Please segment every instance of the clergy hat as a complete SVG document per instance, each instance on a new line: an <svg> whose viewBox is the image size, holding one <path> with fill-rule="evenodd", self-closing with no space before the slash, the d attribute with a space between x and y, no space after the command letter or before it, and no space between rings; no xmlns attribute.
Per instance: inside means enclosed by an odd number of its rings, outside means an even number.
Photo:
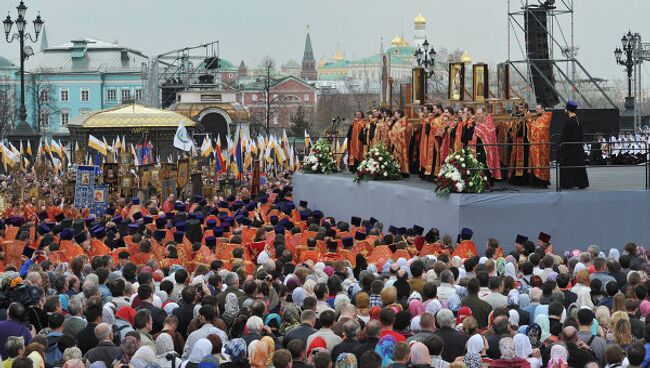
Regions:
<svg viewBox="0 0 650 368"><path fill-rule="evenodd" d="M80 244L86 241L88 238L86 231L82 231L74 237L76 243L79 244Z"/></svg>
<svg viewBox="0 0 650 368"><path fill-rule="evenodd" d="M326 242L326 244L328 251L333 252L337 250L338 246L338 242L330 240Z"/></svg>
<svg viewBox="0 0 650 368"><path fill-rule="evenodd" d="M206 228L209 229L214 229L216 227L216 223L217 223L215 219L210 219L206 221Z"/></svg>
<svg viewBox="0 0 650 368"><path fill-rule="evenodd" d="M68 228L72 227L73 221L73 219L68 217L62 220L61 223L64 228Z"/></svg>
<svg viewBox="0 0 650 368"><path fill-rule="evenodd" d="M91 215L91 216L88 217L84 220L86 225L89 226L91 222L93 222L95 219L95 217Z"/></svg>
<svg viewBox="0 0 650 368"><path fill-rule="evenodd" d="M39 220L43 221L47 219L48 217L48 215L46 211L40 211L38 214L38 216Z"/></svg>
<svg viewBox="0 0 650 368"><path fill-rule="evenodd" d="M143 219L143 223L145 224L149 224L153 223L153 217L149 216L144 216Z"/></svg>
<svg viewBox="0 0 650 368"><path fill-rule="evenodd" d="M318 210L316 210L312 212L312 217L319 219L323 218L324 215L322 211Z"/></svg>
<svg viewBox="0 0 650 368"><path fill-rule="evenodd" d="M222 237L224 232L224 231L223 227L217 227L213 229L213 232L214 236L218 237Z"/></svg>
<svg viewBox="0 0 650 368"><path fill-rule="evenodd" d="M226 201L220 201L218 205L219 208L227 208L228 206L228 202Z"/></svg>
<svg viewBox="0 0 650 368"><path fill-rule="evenodd" d="M269 220L270 224L274 226L278 223L279 217L275 215L271 215L273 216L270 216Z"/></svg>
<svg viewBox="0 0 650 368"><path fill-rule="evenodd" d="M538 240L542 241L544 243L549 243L551 238L551 235L548 234L543 232L540 232L538 238Z"/></svg>
<svg viewBox="0 0 650 368"><path fill-rule="evenodd" d="M397 229L397 235L405 235L407 231L408 230L404 227L401 227Z"/></svg>
<svg viewBox="0 0 650 368"><path fill-rule="evenodd" d="M113 216L115 213L115 208L113 207L108 207L106 210L106 214L110 216Z"/></svg>
<svg viewBox="0 0 650 368"><path fill-rule="evenodd" d="M139 205L140 203L140 199L137 197L133 197L131 201L132 204L135 205Z"/></svg>
<svg viewBox="0 0 650 368"><path fill-rule="evenodd" d="M132 217L133 217L134 220L137 221L143 217L141 212L139 211L137 212L135 212Z"/></svg>
<svg viewBox="0 0 650 368"><path fill-rule="evenodd" d="M217 218L222 221L226 219L228 217L228 213L222 211L217 214Z"/></svg>
<svg viewBox="0 0 650 368"><path fill-rule="evenodd" d="M177 221L175 224L175 226L176 230L181 231L185 231L186 229L186 222L184 221Z"/></svg>
<svg viewBox="0 0 650 368"><path fill-rule="evenodd" d="M424 238L425 239L427 243L431 244L434 243L439 240L439 230L435 228L431 228L427 233Z"/></svg>
<svg viewBox="0 0 650 368"><path fill-rule="evenodd" d="M166 218L160 217L155 220L156 228L159 229L164 229L165 225L167 221Z"/></svg>
<svg viewBox="0 0 650 368"><path fill-rule="evenodd" d="M309 216L309 212L307 211L301 211L299 212L300 216L300 220L303 221L307 220Z"/></svg>
<svg viewBox="0 0 650 368"><path fill-rule="evenodd" d="M153 234L153 238L157 241L159 242L163 240L165 238L166 234L166 230L162 229L156 229Z"/></svg>
<svg viewBox="0 0 650 368"><path fill-rule="evenodd" d="M274 230L275 234L284 234L285 230L284 224L278 224L274 226Z"/></svg>
<svg viewBox="0 0 650 368"><path fill-rule="evenodd" d="M414 233L419 236L422 236L424 231L424 228L418 225L413 225L412 230L413 228Z"/></svg>
<svg viewBox="0 0 650 368"><path fill-rule="evenodd" d="M62 213L60 213L55 216L55 221L60 222L65 218L65 215Z"/></svg>
<svg viewBox="0 0 650 368"><path fill-rule="evenodd" d="M398 230L395 226L391 225L390 225L388 229L388 232L394 235L396 235Z"/></svg>
<svg viewBox="0 0 650 368"><path fill-rule="evenodd" d="M299 200L299 206L305 208L308 206L308 202L306 201L301 200L300 202Z"/></svg>
<svg viewBox="0 0 650 368"><path fill-rule="evenodd" d="M463 228L461 231L461 240L471 240L472 236L473 236L473 232L471 229L467 228Z"/></svg>
<svg viewBox="0 0 650 368"><path fill-rule="evenodd" d="M327 237L331 237L332 238L336 237L336 232L335 230L330 228L331 229L327 229L325 234Z"/></svg>
<svg viewBox="0 0 650 368"><path fill-rule="evenodd" d="M197 194L193 196L193 202L196 203L200 203L204 198L200 195Z"/></svg>
<svg viewBox="0 0 650 368"><path fill-rule="evenodd" d="M185 211L186 208L184 203L179 201L178 201L174 203L174 209L177 211Z"/></svg>
<svg viewBox="0 0 650 368"><path fill-rule="evenodd" d="M61 231L59 236L61 240L71 240L73 237L73 229L71 228L65 228L62 230Z"/></svg>
<svg viewBox="0 0 650 368"><path fill-rule="evenodd" d="M233 194L230 195L225 199L229 202L234 202L236 200L236 196Z"/></svg>
<svg viewBox="0 0 650 368"><path fill-rule="evenodd" d="M241 221L241 224L246 226L250 226L252 224L252 220L248 217L243 217Z"/></svg>
<svg viewBox="0 0 650 368"><path fill-rule="evenodd" d="M575 112L578 107L577 103L571 100L569 100L566 105L565 108L567 111L571 112Z"/></svg>
<svg viewBox="0 0 650 368"><path fill-rule="evenodd" d="M189 213L187 217L189 219L196 219L197 217L196 218L196 213Z"/></svg>
<svg viewBox="0 0 650 368"><path fill-rule="evenodd" d="M101 227L94 228L91 232L92 237L100 239L105 237L106 235L106 231L104 227L100 226Z"/></svg>
<svg viewBox="0 0 650 368"><path fill-rule="evenodd" d="M132 224L128 224L128 233L131 235L138 233L139 229L139 225L136 223L130 223Z"/></svg>
<svg viewBox="0 0 650 368"><path fill-rule="evenodd" d="M198 221L202 223L205 217L201 212L194 212L194 218L198 220Z"/></svg>
<svg viewBox="0 0 650 368"><path fill-rule="evenodd" d="M122 216L118 215L116 216L115 216L110 220L113 222L117 224L118 223L119 223L123 220Z"/></svg>
<svg viewBox="0 0 650 368"><path fill-rule="evenodd" d="M26 246L23 248L22 255L28 258L31 258L33 255L35 251L34 249L28 246Z"/></svg>
<svg viewBox="0 0 650 368"><path fill-rule="evenodd" d="M353 247L354 243L354 239L351 237L345 237L341 239L344 248L348 248Z"/></svg>
<svg viewBox="0 0 650 368"><path fill-rule="evenodd" d="M40 224L37 230L40 235L43 235L50 232L51 230L50 226L49 226L46 224Z"/></svg>
<svg viewBox="0 0 650 368"><path fill-rule="evenodd" d="M205 238L205 244L207 247L211 247L211 248L216 246L216 237L214 236L209 236Z"/></svg>
<svg viewBox="0 0 650 368"><path fill-rule="evenodd" d="M245 208L246 208L247 211L254 211L256 209L257 203L255 202L250 202L252 203L248 203Z"/></svg>
<svg viewBox="0 0 650 368"><path fill-rule="evenodd" d="M209 207L208 213L211 215L217 215L219 211L218 212L218 207Z"/></svg>
<svg viewBox="0 0 650 368"><path fill-rule="evenodd" d="M268 198L267 196L263 196L259 198L259 202L262 204L267 204L268 202Z"/></svg>
<svg viewBox="0 0 650 368"><path fill-rule="evenodd" d="M352 225L357 227L361 225L361 220L363 220L359 217L353 216L351 218L351 223Z"/></svg>
<svg viewBox="0 0 650 368"><path fill-rule="evenodd" d="M366 234L360 231L357 231L355 234L354 239L360 241L365 240L367 236Z"/></svg>
<svg viewBox="0 0 650 368"><path fill-rule="evenodd" d="M515 243L520 244L522 244L528 240L528 237L525 236L517 233Z"/></svg>
<svg viewBox="0 0 650 368"><path fill-rule="evenodd" d="M186 222L186 229L187 227L186 234L187 238L193 243L200 242L203 237L203 233L202 229L201 224L198 219L191 219Z"/></svg>
<svg viewBox="0 0 650 368"><path fill-rule="evenodd" d="M372 217L370 217L369 221L371 225L375 226L374 225L375 223L379 221L376 218Z"/></svg>
<svg viewBox="0 0 650 368"><path fill-rule="evenodd" d="M185 234L183 231L175 231L173 235L174 239L175 242L180 243L183 241L183 236L184 238Z"/></svg>

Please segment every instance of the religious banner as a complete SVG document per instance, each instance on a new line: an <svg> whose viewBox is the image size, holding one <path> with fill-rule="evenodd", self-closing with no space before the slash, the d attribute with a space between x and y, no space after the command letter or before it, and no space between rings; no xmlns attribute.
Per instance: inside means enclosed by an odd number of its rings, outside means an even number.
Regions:
<svg viewBox="0 0 650 368"><path fill-rule="evenodd" d="M253 172L251 182L251 195L255 195L259 192L260 188L260 163L258 159L255 159L253 163Z"/></svg>
<svg viewBox="0 0 650 368"><path fill-rule="evenodd" d="M191 174L192 195L202 195L203 193L203 184L202 175L199 171L199 173L195 173Z"/></svg>
<svg viewBox="0 0 650 368"><path fill-rule="evenodd" d="M104 163L102 168L103 178L103 183L107 188L111 192L117 192L119 185L119 168L117 163Z"/></svg>
<svg viewBox="0 0 650 368"><path fill-rule="evenodd" d="M64 187L64 197L67 199L75 198L75 193L76 181L74 180L68 180Z"/></svg>
<svg viewBox="0 0 650 368"><path fill-rule="evenodd" d="M94 200L94 194L93 190L96 178L97 167L81 165L76 168L76 181L74 201L74 206L82 209L87 207L89 208L93 208Z"/></svg>
<svg viewBox="0 0 650 368"><path fill-rule="evenodd" d="M6 208L6 204L5 195L3 194L1 195L0 196L0 213L4 213L4 212Z"/></svg>
<svg viewBox="0 0 650 368"><path fill-rule="evenodd" d="M177 170L176 181L177 187L182 188L187 184L190 178L190 163L188 159L179 159L177 166Z"/></svg>
<svg viewBox="0 0 650 368"><path fill-rule="evenodd" d="M164 199L168 198L170 194L177 195L176 180L173 178L169 178L171 179L166 179L161 181L162 187L161 191L162 193L162 198Z"/></svg>
<svg viewBox="0 0 650 368"><path fill-rule="evenodd" d="M507 63L500 63L497 67L497 74L498 90L497 97L500 99L510 99L510 65Z"/></svg>
<svg viewBox="0 0 650 368"><path fill-rule="evenodd" d="M93 188L93 199L92 206L89 207L91 211L95 216L99 216L104 215L108 206L108 190L106 185L95 185Z"/></svg>
<svg viewBox="0 0 650 368"><path fill-rule="evenodd" d="M489 97L489 84L488 65L481 63L473 65L473 101L478 102L482 102Z"/></svg>
<svg viewBox="0 0 650 368"><path fill-rule="evenodd" d="M464 63L449 63L449 77L448 98L449 100L458 101L462 101L464 98L465 69Z"/></svg>
<svg viewBox="0 0 650 368"><path fill-rule="evenodd" d="M155 165L151 164L147 164L143 165L138 165L139 187L142 189L147 189L149 186L151 178L151 171Z"/></svg>

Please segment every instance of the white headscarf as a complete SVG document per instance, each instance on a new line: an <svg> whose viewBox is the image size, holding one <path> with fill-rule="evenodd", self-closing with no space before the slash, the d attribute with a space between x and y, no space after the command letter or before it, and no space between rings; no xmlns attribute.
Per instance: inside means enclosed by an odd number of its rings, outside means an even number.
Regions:
<svg viewBox="0 0 650 368"><path fill-rule="evenodd" d="M594 306L594 305L591 298L590 291L591 290L586 289L581 289L578 293L576 303L579 308L586 307L587 307L593 310Z"/></svg>
<svg viewBox="0 0 650 368"><path fill-rule="evenodd" d="M149 346L146 345L139 348L135 353L129 362L136 368L143 368L149 364L156 362L156 355L153 349Z"/></svg>
<svg viewBox="0 0 650 368"><path fill-rule="evenodd" d="M620 254L619 250L615 248L611 248L609 251L608 259L613 259L617 261L619 260Z"/></svg>
<svg viewBox="0 0 650 368"><path fill-rule="evenodd" d="M205 338L200 338L197 342L192 349L189 356L188 360L184 364L186 366L187 362L200 363L205 356L211 355L213 347L211 342ZM185 367L180 367L183 368Z"/></svg>
<svg viewBox="0 0 650 368"><path fill-rule="evenodd" d="M485 348L484 339L483 341L483 336L479 334L476 334L469 338L466 344L467 353L476 353L480 355Z"/></svg>
<svg viewBox="0 0 650 368"><path fill-rule="evenodd" d="M532 353L533 350L531 345L530 340L527 335L523 334L516 334L514 337L515 353L516 357L524 359L528 358Z"/></svg>
<svg viewBox="0 0 650 368"><path fill-rule="evenodd" d="M578 262L574 268L574 274L575 274L580 271L586 269L586 267L583 263L579 262Z"/></svg>
<svg viewBox="0 0 650 368"><path fill-rule="evenodd" d="M513 278L516 282L517 278L516 271L514 264L507 262L505 268L505 276L509 276Z"/></svg>

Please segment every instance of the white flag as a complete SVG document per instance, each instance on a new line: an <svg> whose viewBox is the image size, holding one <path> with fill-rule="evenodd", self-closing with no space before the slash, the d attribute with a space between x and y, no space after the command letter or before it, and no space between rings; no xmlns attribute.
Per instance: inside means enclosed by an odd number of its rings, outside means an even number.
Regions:
<svg viewBox="0 0 650 368"><path fill-rule="evenodd" d="M192 140L189 136L187 131L182 122L179 125L175 135L173 145L177 148L184 151L189 152L193 148L193 144Z"/></svg>

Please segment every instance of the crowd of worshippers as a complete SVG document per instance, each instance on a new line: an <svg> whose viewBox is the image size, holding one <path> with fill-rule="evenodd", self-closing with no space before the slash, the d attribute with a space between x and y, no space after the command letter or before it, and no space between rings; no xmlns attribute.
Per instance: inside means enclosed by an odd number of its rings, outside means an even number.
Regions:
<svg viewBox="0 0 650 368"><path fill-rule="evenodd" d="M584 145L586 157L589 165L633 165L645 163L648 159L648 148L650 148L650 128L644 126L644 129L639 131L634 134L630 132L617 135L611 135L609 138L600 134L596 135L593 140L595 143Z"/></svg>
<svg viewBox="0 0 650 368"><path fill-rule="evenodd" d="M377 248L403 234L394 258L366 257L357 253L354 263L330 251L317 259L297 260L281 238L275 236L254 259L242 262L242 247L234 248L229 259L212 259L208 264L148 262L137 262L137 257L88 256L82 255L67 261L54 261L43 255L23 259L20 268L8 263L0 277L0 352L3 368L158 368L295 368L556 367L646 367L650 361L650 263L645 248L634 243L602 251L595 245L560 254L554 253L549 236L541 232L537 244L518 234L514 246L501 247L496 239L489 239L485 247L474 245L470 229L463 229L458 247L439 246L434 254L408 253L405 249L418 249L414 229L395 229L397 234L383 233L381 222L364 220L360 222ZM319 215L302 216L308 203L301 203L300 219L316 230L318 239L335 240L350 224ZM269 188L268 195L287 198L288 191ZM235 219L228 232L234 234L243 227ZM353 239L345 236L345 243L363 241L358 230ZM309 238L310 249L317 240Z"/></svg>

